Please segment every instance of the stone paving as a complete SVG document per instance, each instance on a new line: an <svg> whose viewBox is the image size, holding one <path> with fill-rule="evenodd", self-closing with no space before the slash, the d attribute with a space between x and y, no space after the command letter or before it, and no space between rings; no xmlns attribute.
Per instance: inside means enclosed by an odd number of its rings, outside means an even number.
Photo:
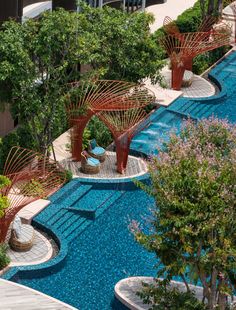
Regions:
<svg viewBox="0 0 236 310"><path fill-rule="evenodd" d="M73 307L56 299L25 286L12 282L6 280L0 279L0 310L67 310L71 309L72 310L77 310Z"/></svg>
<svg viewBox="0 0 236 310"><path fill-rule="evenodd" d="M45 237L39 232L35 230L35 236L34 243L32 247L29 251L22 252L14 251L10 248L8 249L7 253L10 257L11 260L10 267L16 266L31 265L39 264L48 260L52 257L53 253L53 249L52 245L46 237Z"/></svg>
<svg viewBox="0 0 236 310"><path fill-rule="evenodd" d="M143 159L132 156L129 156L126 170L124 174L121 174L116 171L116 153L108 151L107 150L107 154L105 162L101 163L101 168L99 173L92 175L86 174L80 171L80 162L72 161L72 160L67 158L67 159L62 160L60 163L63 167L72 171L74 177L87 178L94 178L98 179L99 178L110 179L125 178L138 176L146 173L147 171L147 167L145 162Z"/></svg>
<svg viewBox="0 0 236 310"><path fill-rule="evenodd" d="M215 95L216 90L214 86L207 80L204 78L200 76L194 75L193 80L191 86L187 87L182 87L181 90L183 97L196 98L205 97L209 97ZM171 72L168 68L164 68L162 72L162 74L167 85L167 87L171 87Z"/></svg>

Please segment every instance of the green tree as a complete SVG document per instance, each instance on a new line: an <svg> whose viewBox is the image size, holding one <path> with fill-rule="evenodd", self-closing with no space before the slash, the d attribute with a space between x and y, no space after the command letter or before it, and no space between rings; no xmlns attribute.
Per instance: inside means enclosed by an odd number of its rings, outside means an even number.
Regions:
<svg viewBox="0 0 236 310"><path fill-rule="evenodd" d="M95 9L84 5L80 15L85 16L90 22L90 32L97 36L99 43L91 63L93 68L102 72L104 77L108 79L126 80L136 82L148 77L154 79L160 78L159 73L164 64L163 60L160 60L160 51L162 52L155 39L151 36L149 26L154 20L153 15L141 12L130 14L106 6L102 9Z"/></svg>
<svg viewBox="0 0 236 310"><path fill-rule="evenodd" d="M155 198L156 207L154 211L153 225L154 229L148 235L139 229L136 222L132 226L136 240L150 251L154 252L164 267L158 273L158 277L164 277L169 281L175 276L181 277L189 292L188 280L195 283L199 280L203 288L203 294L207 301L208 309L226 309L227 300L233 293L233 288L235 281L236 259L236 127L224 121L213 119L202 121L195 125L192 121L188 121L180 136L172 135L170 141L157 157L152 158L149 168L151 183L151 187L141 186Z"/></svg>
<svg viewBox="0 0 236 310"><path fill-rule="evenodd" d="M11 102L13 116L18 118L23 132L26 127L32 142L28 143L41 152L46 153L52 141L66 129L67 123L63 97L67 83L85 77L79 73L78 64L88 64L92 69L88 76L135 81L140 81L147 76L153 79L159 78L159 71L164 62L158 60L159 50L155 41L149 33L149 25L154 18L145 13L129 14L107 7L103 9L95 9L83 4L80 13L73 13L61 10L46 13L38 20L29 20L22 25L12 21L5 23L0 34L0 97L2 102ZM22 140L17 136L20 146Z"/></svg>
<svg viewBox="0 0 236 310"><path fill-rule="evenodd" d="M93 35L86 31L88 22L84 16L78 16L77 13L70 13L63 10L45 13L40 20L29 20L21 25L13 21L8 22L4 24L3 29L0 33L1 46L0 47L0 93L2 101L11 101L13 115L19 118L20 123L27 125L39 151L46 152L52 140L64 130L66 126L66 119L64 105L62 101L62 96L65 90L64 85L71 80L78 78L77 63L89 63L89 58L96 46L96 42Z"/></svg>

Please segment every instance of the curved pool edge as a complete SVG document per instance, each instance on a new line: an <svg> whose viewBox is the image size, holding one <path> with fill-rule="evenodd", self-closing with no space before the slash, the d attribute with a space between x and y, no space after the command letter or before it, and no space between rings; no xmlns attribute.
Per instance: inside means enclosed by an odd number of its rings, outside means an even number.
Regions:
<svg viewBox="0 0 236 310"><path fill-rule="evenodd" d="M65 260L68 254L68 243L66 239L56 230L44 224L40 223L37 219L33 219L32 224L35 228L40 230L44 232L54 240L57 245L59 249L58 254L54 257L45 262L35 265L30 265L9 267L4 274L1 275L0 278L7 280L17 281L18 277L22 278L39 277L44 276L50 272L56 271L62 268ZM101 184L104 185L108 185L120 190L131 190L136 188L136 185L134 183L134 179L141 182L148 182L149 178L149 172L144 174L136 177L116 179L105 179L83 178L73 178L70 182L74 180L78 181L82 185L97 185Z"/></svg>
<svg viewBox="0 0 236 310"><path fill-rule="evenodd" d="M38 277L42 276L42 273L46 273L58 270L62 267L68 253L68 244L66 240L62 237L60 233L56 231L45 225L43 225L39 222L33 219L32 223L35 228L40 230L48 234L55 241L59 248L58 254L54 257L45 262L35 265L30 265L10 267L0 278L8 280L17 280L18 277L24 278L25 277L29 278L33 275L34 277Z"/></svg>

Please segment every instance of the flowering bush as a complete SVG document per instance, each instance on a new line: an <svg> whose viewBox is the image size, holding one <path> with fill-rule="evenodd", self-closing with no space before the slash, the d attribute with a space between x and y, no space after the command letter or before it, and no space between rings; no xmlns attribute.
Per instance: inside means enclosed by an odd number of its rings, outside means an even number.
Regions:
<svg viewBox="0 0 236 310"><path fill-rule="evenodd" d="M159 153L157 157L152 158L149 167L151 182L151 186L147 187L141 183L140 186L154 197L156 202L156 207L153 213L153 231L146 235L135 222L131 228L138 242L150 251L155 252L163 267L158 273L158 277L163 276L170 281L175 276L180 276L189 292L188 282L196 283L198 281L203 287L203 293L207 303L208 309L226 309L227 297L232 295L236 281L234 276L236 268L236 127L223 120L223 121L213 118L195 124L188 119L179 137L172 133L170 142Z"/></svg>

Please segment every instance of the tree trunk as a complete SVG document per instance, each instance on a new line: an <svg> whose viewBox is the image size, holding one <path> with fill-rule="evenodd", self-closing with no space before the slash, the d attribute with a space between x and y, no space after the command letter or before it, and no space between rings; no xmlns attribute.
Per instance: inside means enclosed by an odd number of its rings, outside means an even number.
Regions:
<svg viewBox="0 0 236 310"><path fill-rule="evenodd" d="M223 0L217 0L217 8L216 8L219 15L221 16L222 15L223 7Z"/></svg>
<svg viewBox="0 0 236 310"><path fill-rule="evenodd" d="M214 13L215 5L214 4L215 0L208 0L208 4L207 13L208 16L212 16Z"/></svg>
<svg viewBox="0 0 236 310"><path fill-rule="evenodd" d="M206 15L206 9L205 0L200 0L200 5L202 16L203 21Z"/></svg>

